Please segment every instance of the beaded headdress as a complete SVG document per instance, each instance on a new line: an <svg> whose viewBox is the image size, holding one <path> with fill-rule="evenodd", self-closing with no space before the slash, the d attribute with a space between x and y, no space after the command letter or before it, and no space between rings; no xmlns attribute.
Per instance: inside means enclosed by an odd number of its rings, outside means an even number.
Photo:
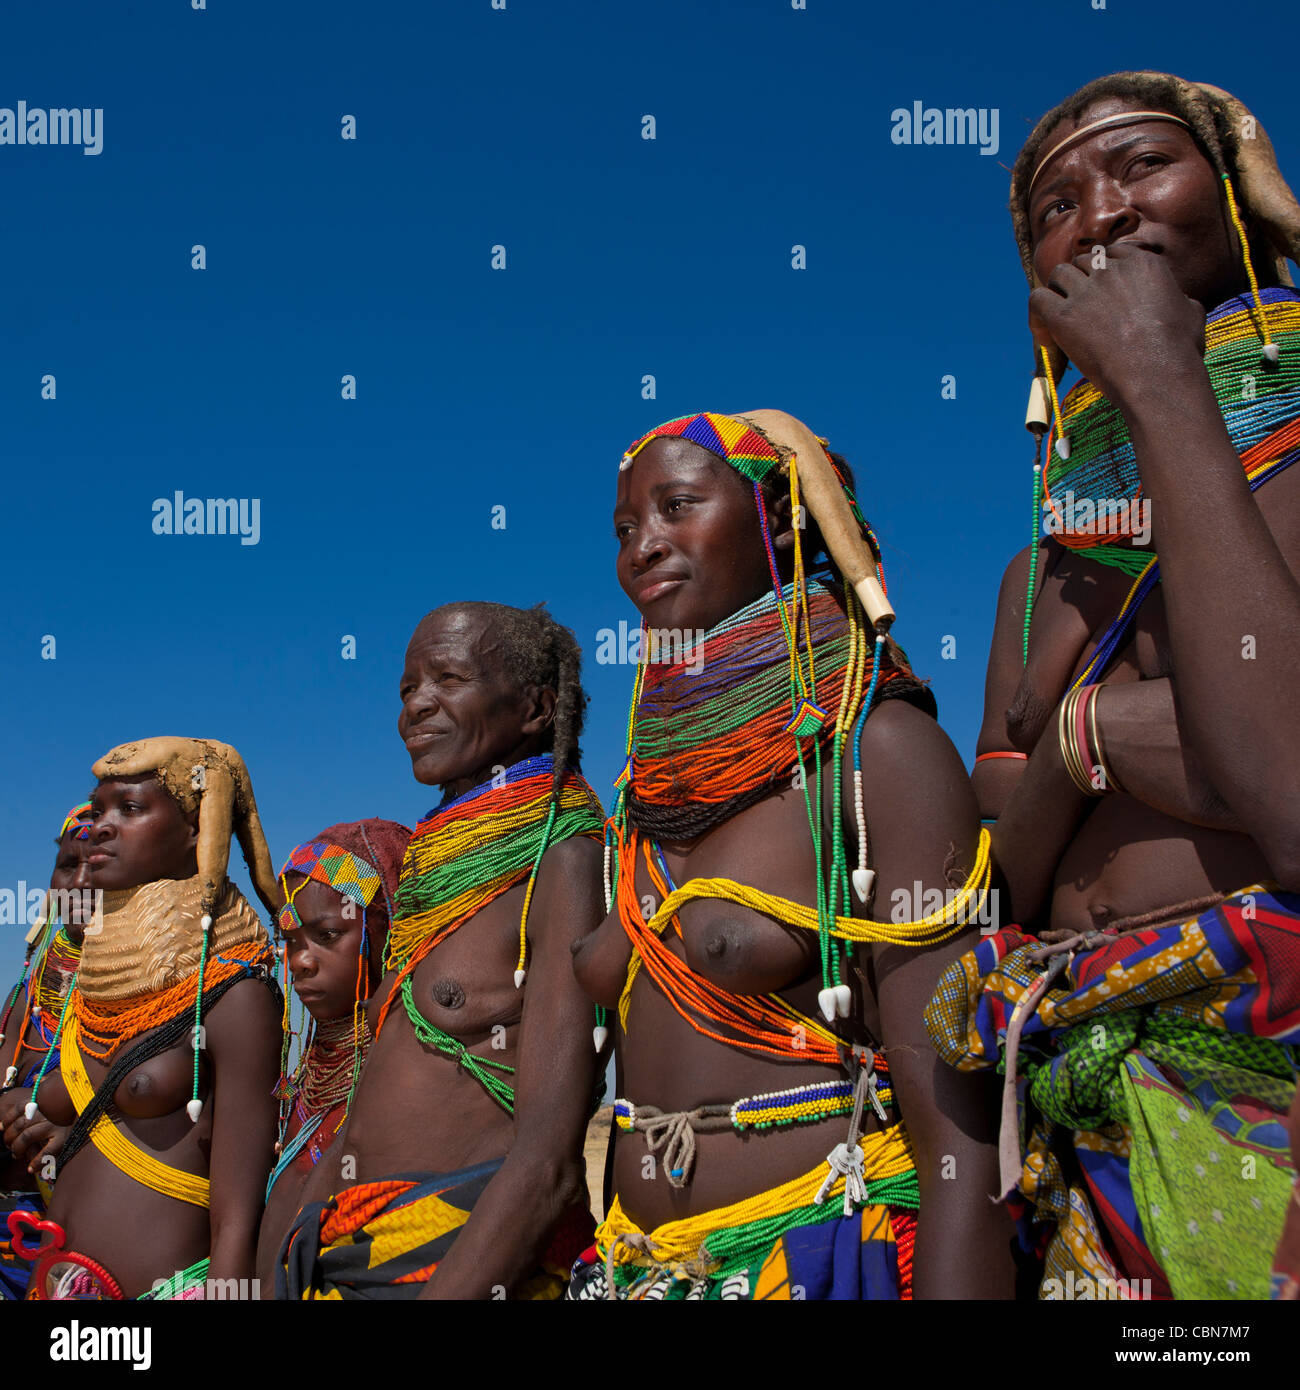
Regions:
<svg viewBox="0 0 1300 1390"><path fill-rule="evenodd" d="M55 842L60 842L71 831L75 831L77 840L86 840L89 836L89 831L93 822L90 816L91 805L88 800L76 806L69 811L62 824Z"/></svg>

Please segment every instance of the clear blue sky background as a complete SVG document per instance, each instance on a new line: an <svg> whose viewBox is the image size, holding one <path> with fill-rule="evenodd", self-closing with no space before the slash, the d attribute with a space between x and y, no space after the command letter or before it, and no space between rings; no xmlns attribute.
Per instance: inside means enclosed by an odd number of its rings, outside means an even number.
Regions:
<svg viewBox="0 0 1300 1390"><path fill-rule="evenodd" d="M1079 84L1116 68L1157 67L1228 87L1255 109L1293 177L1300 176L1300 127L1291 80L1265 61L1276 5L1127 0L876 5L860 0L697 0L380 3L60 3L44 0L0 16L0 105L103 107L104 151L0 146L0 385L4 453L0 886L47 882L59 819L91 787L90 763L116 742L164 732L220 737L246 755L275 859L328 823L375 814L413 822L431 804L394 732L404 642L425 610L461 596L550 606L583 640L592 705L585 765L603 795L618 768L631 669L595 665L596 632L636 617L615 583L610 516L620 450L653 424L693 410L779 406L805 419L853 462L865 510L883 540L901 640L937 692L942 722L970 761L997 583L1008 557L1029 538L1029 440L1021 426L1030 360L1023 284L1005 209L1007 169L1033 119ZM153 535L152 501L175 493L261 499L261 541ZM1001 150L893 145L889 112L913 103L999 109ZM17 972L22 929L0 928L0 976ZM42 374L56 375L57 400L40 400ZM357 116L357 141L340 139L342 115ZM194 243L207 247L208 269L189 268ZM357 400L339 398L344 373L357 377ZM489 268L495 243L507 247L507 270ZM807 247L807 270L791 270L794 244ZM957 399L939 397L945 373L956 375ZM357 659L341 659L343 634L356 636ZM642 375L656 376L657 399L642 400Z"/></svg>

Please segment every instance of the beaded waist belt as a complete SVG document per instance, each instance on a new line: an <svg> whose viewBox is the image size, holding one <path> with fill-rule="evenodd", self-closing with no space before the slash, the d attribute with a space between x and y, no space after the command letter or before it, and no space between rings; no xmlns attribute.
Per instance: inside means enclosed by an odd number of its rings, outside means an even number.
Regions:
<svg viewBox="0 0 1300 1390"><path fill-rule="evenodd" d="M695 1154L695 1135L732 1131L739 1133L810 1122L852 1113L861 1104L860 1089L884 1121L884 1105L892 1101L892 1091L871 1065L872 1057L862 1069L860 1085L850 1078L808 1084L794 1088L747 1097L728 1104L703 1105L688 1111L666 1113L651 1105L638 1106L621 1097L614 1102L614 1120L620 1131L642 1133L652 1154L662 1149L668 1184L682 1188L689 1182Z"/></svg>

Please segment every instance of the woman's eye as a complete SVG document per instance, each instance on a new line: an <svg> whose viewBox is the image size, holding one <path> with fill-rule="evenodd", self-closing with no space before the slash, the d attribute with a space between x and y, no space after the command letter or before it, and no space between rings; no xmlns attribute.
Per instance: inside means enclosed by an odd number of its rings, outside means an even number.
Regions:
<svg viewBox="0 0 1300 1390"><path fill-rule="evenodd" d="M1064 210L1068 211L1071 206L1066 200L1059 200L1045 207L1040 217L1040 222L1046 222L1055 216L1059 211Z"/></svg>

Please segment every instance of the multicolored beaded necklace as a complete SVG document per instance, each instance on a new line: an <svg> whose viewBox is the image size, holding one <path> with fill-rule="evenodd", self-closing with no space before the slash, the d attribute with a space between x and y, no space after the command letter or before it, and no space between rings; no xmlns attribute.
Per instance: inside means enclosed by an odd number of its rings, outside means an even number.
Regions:
<svg viewBox="0 0 1300 1390"><path fill-rule="evenodd" d="M71 940L64 925L56 921L49 924L45 944L35 956L28 972L15 990L24 993L22 1014L24 1026L20 1028L11 1065L5 1079L6 1086L19 1079L23 1069L21 1058L25 1050L40 1058L53 1047L50 1065L57 1066L59 1058L56 1042L59 1018L75 978L83 947ZM31 1025L38 1041L36 1047L27 1041L27 1022ZM17 1001L11 998L10 1007Z"/></svg>
<svg viewBox="0 0 1300 1390"><path fill-rule="evenodd" d="M280 1155L267 1187L267 1195L280 1175L304 1149L309 1154L313 1167L346 1121L358 1073L371 1037L363 1015L359 1047L354 1029L354 1018L350 1016L315 1022L312 1035L291 1078L282 1077L276 1091L283 1112L277 1151ZM285 1141L287 1126L283 1117L286 1103L299 1126L292 1140Z"/></svg>
<svg viewBox="0 0 1300 1390"><path fill-rule="evenodd" d="M640 831L673 842L692 840L768 795L778 785L791 785L798 760L791 722L792 682L790 648L777 603L788 612L796 600L792 585L766 595L724 620L684 649L678 661L644 664L638 693L626 799L627 818ZM824 709L840 702L850 657L850 629L842 607L824 584L808 579L806 641L815 661L818 720L804 701L804 716L817 724L801 737L805 753L831 738L834 727L824 722ZM877 687L879 691L903 673L885 657Z"/></svg>
<svg viewBox="0 0 1300 1390"><path fill-rule="evenodd" d="M389 937L385 968L398 974L379 1016L375 1032L379 1036L395 1000L400 998L420 1041L458 1060L506 1108L511 1109L513 1093L496 1073L511 1069L469 1053L460 1042L428 1022L415 1007L410 978L418 964L481 909L517 884L528 882L520 925L521 943L514 983L522 985L527 957L527 918L541 858L550 846L575 836L602 839L605 817L593 789L575 769L566 769L556 791L554 757L548 753L516 763L491 780L439 806L417 825L406 850Z"/></svg>
<svg viewBox="0 0 1300 1390"><path fill-rule="evenodd" d="M1122 412L1092 382L1080 381L1062 402L1061 419L1069 444L1068 459L1052 449L1045 472L1044 504L1062 524L1052 529L1062 544L1103 564L1139 575L1154 556L1151 547L1107 543L1103 523L1108 511L1118 523L1109 533L1126 539L1132 532L1123 519L1143 494L1135 453ZM1246 296L1233 297L1207 314L1205 368L1233 445L1241 455L1290 424L1295 438L1274 440L1276 454L1300 452L1300 294L1288 286L1260 290L1260 302L1280 354L1277 363L1261 362L1254 304ZM1097 516L1097 528L1070 529L1059 500L1068 492L1084 516Z"/></svg>
<svg viewBox="0 0 1300 1390"><path fill-rule="evenodd" d="M694 653L662 671L643 665L637 671L628 726L627 753L606 851L607 903L616 908L634 949L619 1012L625 1032L632 981L643 964L676 1011L699 1033L736 1047L788 1059L836 1064L841 1060L838 1039L779 996L734 996L695 973L660 940L669 923L681 934L674 910L682 896L712 895L741 901L788 925L809 926L818 932L822 974L819 1007L828 1024L850 1014L851 996L833 940L843 940L846 965L852 942L876 939L928 944L962 929L950 908L916 923L876 924L851 919L850 882L860 902L869 902L871 888L859 749L862 727L884 683L911 672L886 654L884 636L872 632L851 588L845 590L843 611L825 586L805 573L800 528L795 528L793 579L784 585L779 577L761 484L783 464L777 449L743 421L711 413L674 420L640 438L623 457L623 469L650 440L663 435L685 437L708 448L750 480L774 589L704 636L706 680ZM774 789L785 774L802 793L816 860L816 915L797 904L723 880L693 881L683 890L673 890L658 846L640 842L640 832L698 835ZM830 752L832 786L840 790L845 751L852 749L854 798L858 828L858 867L849 875L841 816L833 815L830 846L821 809L826 744ZM634 886L639 851L664 906L647 922ZM988 888L987 831L967 892L983 893ZM878 546L842 478L850 505L872 547L883 588ZM801 514L796 461L788 460L792 513ZM681 805L678 797L704 800L703 809ZM705 777L691 771L697 753L703 757Z"/></svg>

